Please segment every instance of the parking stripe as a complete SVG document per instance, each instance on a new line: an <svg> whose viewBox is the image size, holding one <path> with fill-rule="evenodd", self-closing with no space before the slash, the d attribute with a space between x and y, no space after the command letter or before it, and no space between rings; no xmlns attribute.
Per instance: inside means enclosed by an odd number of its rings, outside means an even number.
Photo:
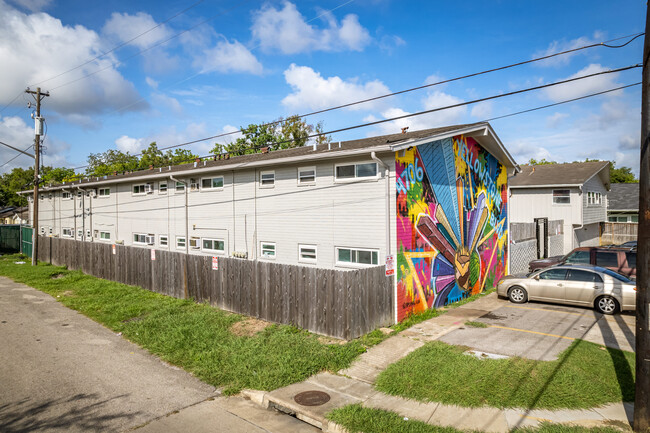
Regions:
<svg viewBox="0 0 650 433"><path fill-rule="evenodd" d="M547 336L566 339L571 340L575 340L575 338L564 336L534 331L515 328L506 327L494 325L488 325L489 327L494 328L509 330L521 332L537 334Z"/></svg>
<svg viewBox="0 0 650 433"><path fill-rule="evenodd" d="M528 307L520 306L509 305L505 305L505 307L510 308L515 308L531 310L560 313L572 315L582 316L586 316L586 314L579 313L569 312L558 310L539 308Z"/></svg>

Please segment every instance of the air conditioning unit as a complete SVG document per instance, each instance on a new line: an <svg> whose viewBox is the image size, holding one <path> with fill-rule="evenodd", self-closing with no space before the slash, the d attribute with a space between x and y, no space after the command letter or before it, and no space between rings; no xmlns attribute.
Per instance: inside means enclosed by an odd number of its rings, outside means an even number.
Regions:
<svg viewBox="0 0 650 433"><path fill-rule="evenodd" d="M199 189L199 185L196 179L191 178L190 181L190 190L194 191Z"/></svg>
<svg viewBox="0 0 650 433"><path fill-rule="evenodd" d="M155 241L155 236L145 236L145 240L148 245L154 245Z"/></svg>
<svg viewBox="0 0 650 433"><path fill-rule="evenodd" d="M145 187L145 193L150 194L154 193L153 192L153 185L151 184L146 184Z"/></svg>
<svg viewBox="0 0 650 433"><path fill-rule="evenodd" d="M97 196L97 191L96 189L92 189L90 192L91 197L96 198Z"/></svg>

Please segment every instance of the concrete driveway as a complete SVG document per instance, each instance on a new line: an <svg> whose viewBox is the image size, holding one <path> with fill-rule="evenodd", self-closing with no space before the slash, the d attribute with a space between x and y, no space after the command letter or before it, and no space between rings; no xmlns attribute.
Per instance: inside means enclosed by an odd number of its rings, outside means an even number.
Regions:
<svg viewBox="0 0 650 433"><path fill-rule="evenodd" d="M441 341L451 344L468 346L474 349L488 353L542 360L552 361L576 339L581 339L627 351L634 351L635 339L634 331L635 317L631 312L612 316L605 316L590 309L534 302L523 304L516 304L504 299L499 299L498 303L492 311L473 321L482 323L488 327L483 328L466 325L441 337Z"/></svg>

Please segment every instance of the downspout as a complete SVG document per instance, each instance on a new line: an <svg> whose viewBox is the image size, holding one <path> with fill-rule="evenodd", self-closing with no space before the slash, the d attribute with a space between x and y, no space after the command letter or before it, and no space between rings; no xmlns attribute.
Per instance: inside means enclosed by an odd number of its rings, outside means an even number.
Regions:
<svg viewBox="0 0 650 433"><path fill-rule="evenodd" d="M582 229L584 226L584 206L583 187L581 184L579 187L580 194L579 192L580 198L580 219L581 223L579 227L573 227L573 224L572 226L572 230L573 234L572 239L577 239L577 236L576 231ZM577 246L573 245L573 241L572 243L572 249L576 248L580 246L579 243Z"/></svg>
<svg viewBox="0 0 650 433"><path fill-rule="evenodd" d="M376 156L376 154L373 150L370 155L372 160L376 162L385 170L386 199L386 207L385 211L386 219L386 245L387 255L391 255L391 246L390 223L391 219L390 210L390 170L389 166Z"/></svg>
<svg viewBox="0 0 650 433"><path fill-rule="evenodd" d="M189 254L189 236L188 213L188 185L186 181L182 181L177 179L170 175L169 177L171 181L175 182L174 185L174 191L177 183L181 183L184 185L185 199L185 234L186 254Z"/></svg>
<svg viewBox="0 0 650 433"><path fill-rule="evenodd" d="M82 222L82 232L81 241L85 241L85 235L86 237L85 230L85 190L82 189L78 187L75 188L82 193L81 198L81 206L82 214L81 212Z"/></svg>

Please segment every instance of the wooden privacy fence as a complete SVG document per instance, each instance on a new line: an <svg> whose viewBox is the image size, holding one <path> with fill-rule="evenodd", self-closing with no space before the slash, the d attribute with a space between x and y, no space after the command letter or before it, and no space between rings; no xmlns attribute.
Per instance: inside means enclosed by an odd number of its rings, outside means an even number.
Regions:
<svg viewBox="0 0 650 433"><path fill-rule="evenodd" d="M347 271L333 270L224 257L218 257L218 270L213 270L212 257L159 250L155 250L155 260L150 249L46 237L40 237L38 250L39 260L61 265L98 277L127 284L140 286L148 290L179 298L192 298L198 302L207 302L218 308L278 323L291 324L321 334L344 339L356 338L378 327L393 324L393 277L385 277L384 266Z"/></svg>
<svg viewBox="0 0 650 433"><path fill-rule="evenodd" d="M630 241L636 241L638 236L638 223L600 222L600 245L604 245L619 244Z"/></svg>

